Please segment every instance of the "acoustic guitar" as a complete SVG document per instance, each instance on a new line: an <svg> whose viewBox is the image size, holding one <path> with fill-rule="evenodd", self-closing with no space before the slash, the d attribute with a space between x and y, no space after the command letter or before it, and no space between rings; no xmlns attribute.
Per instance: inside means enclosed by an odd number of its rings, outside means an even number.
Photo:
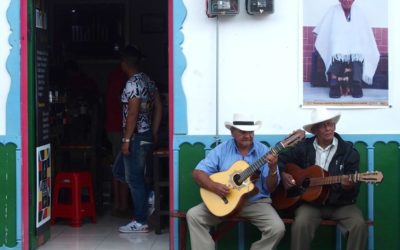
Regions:
<svg viewBox="0 0 400 250"><path fill-rule="evenodd" d="M219 217L222 217L234 214L235 212L239 210L245 196L255 193L257 191L254 184L252 182L250 177L260 168L266 163L266 156L271 153L276 155L283 149L296 144L296 143L304 138L304 131L298 130L288 136L282 141L272 148L262 157L252 164L250 165L246 162L242 160L235 162L228 170L210 175L211 180L229 186L230 190L229 194L225 197L221 197L213 192L204 188L200 188L200 194L203 201L212 214Z"/></svg>
<svg viewBox="0 0 400 250"><path fill-rule="evenodd" d="M281 183L272 195L273 206L277 209L287 209L297 204L298 202L303 201L318 204L323 204L326 200L329 194L328 185L341 183L342 178L347 178L355 182L376 183L380 183L383 178L383 174L379 171L351 174L347 175L329 176L328 172L319 166L315 165L310 166L304 169L295 164L289 163L285 172L286 172L292 175L297 185L285 191L285 189Z"/></svg>

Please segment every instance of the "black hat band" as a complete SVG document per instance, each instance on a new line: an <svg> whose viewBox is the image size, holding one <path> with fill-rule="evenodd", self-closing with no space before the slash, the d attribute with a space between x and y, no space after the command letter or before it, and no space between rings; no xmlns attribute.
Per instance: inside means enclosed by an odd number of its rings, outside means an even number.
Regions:
<svg viewBox="0 0 400 250"><path fill-rule="evenodd" d="M254 122L250 121L235 121L234 120L233 125L255 125Z"/></svg>

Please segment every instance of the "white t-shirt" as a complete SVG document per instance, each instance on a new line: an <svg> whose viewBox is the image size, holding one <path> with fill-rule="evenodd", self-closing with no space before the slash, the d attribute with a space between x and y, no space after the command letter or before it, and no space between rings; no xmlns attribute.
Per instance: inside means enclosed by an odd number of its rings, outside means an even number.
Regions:
<svg viewBox="0 0 400 250"><path fill-rule="evenodd" d="M155 95L158 90L154 82L145 74L146 73L141 72L132 76L127 82L121 96L122 108L122 115L123 119L122 122L122 127L125 128L126 126L126 121L128 113L128 103L130 99L136 98L140 98L140 108L138 117L136 125L136 130L139 134L147 131L151 129L152 119L152 115Z"/></svg>

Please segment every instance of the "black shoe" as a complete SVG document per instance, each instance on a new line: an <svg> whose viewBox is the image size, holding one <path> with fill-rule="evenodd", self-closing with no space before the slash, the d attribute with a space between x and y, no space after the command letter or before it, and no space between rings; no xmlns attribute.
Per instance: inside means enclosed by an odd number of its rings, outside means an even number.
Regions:
<svg viewBox="0 0 400 250"><path fill-rule="evenodd" d="M337 84L335 85L330 87L329 96L331 98L340 98L341 96L341 92L339 84Z"/></svg>
<svg viewBox="0 0 400 250"><path fill-rule="evenodd" d="M363 97L363 93L362 88L360 83L354 83L352 84L351 93L353 98L359 98Z"/></svg>

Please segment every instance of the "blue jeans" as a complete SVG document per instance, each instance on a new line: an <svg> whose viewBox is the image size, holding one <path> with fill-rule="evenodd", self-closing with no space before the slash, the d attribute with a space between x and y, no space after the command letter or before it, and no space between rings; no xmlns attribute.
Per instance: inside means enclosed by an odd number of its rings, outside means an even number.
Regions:
<svg viewBox="0 0 400 250"><path fill-rule="evenodd" d="M122 156L125 169L125 179L130 189L133 203L134 207L134 217L136 221L143 224L147 224L148 208L148 192L145 181L145 173L146 163L151 152L153 144L152 143L152 135L151 131L147 131L147 132L135 134L134 140L131 140L129 147L130 147L130 154Z"/></svg>

